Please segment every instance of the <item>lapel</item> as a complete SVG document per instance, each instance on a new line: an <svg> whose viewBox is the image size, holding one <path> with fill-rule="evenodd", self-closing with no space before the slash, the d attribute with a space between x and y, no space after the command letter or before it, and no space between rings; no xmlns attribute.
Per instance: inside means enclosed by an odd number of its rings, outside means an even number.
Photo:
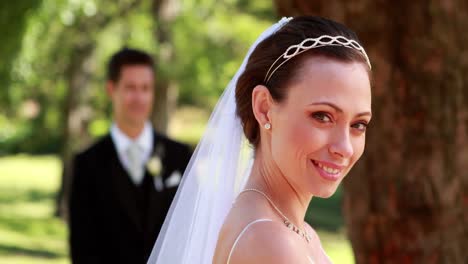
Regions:
<svg viewBox="0 0 468 264"><path fill-rule="evenodd" d="M159 171L159 176L154 176L151 171L148 170L148 166L145 166L145 173L149 174L149 176L151 176L153 184L152 187L156 192L162 192L166 189L165 182L165 181L167 177L167 170L169 169L167 165L167 154L166 145L163 138L160 136L153 129L153 143L152 152L149 158L148 162L152 161L150 160L154 158L160 159L159 160L161 164L161 167ZM154 179L155 181L156 177L160 177L162 181L162 189L158 191L154 184Z"/></svg>
<svg viewBox="0 0 468 264"><path fill-rule="evenodd" d="M109 136L110 160L110 180L112 187L114 196L124 209L127 214L139 231L143 231L140 218L140 212L138 212L136 192L136 187L130 178L127 172L124 168L120 161L114 144L110 136Z"/></svg>
<svg viewBox="0 0 468 264"><path fill-rule="evenodd" d="M166 190L165 186L161 191L156 190L154 183L155 177L147 170L149 169L145 168L145 173L151 177L151 190L148 198L149 200L147 204L148 205L147 212L147 221L149 230L151 233L155 232L159 232L159 228L163 222L169 206L167 202L166 195ZM166 168L164 160L166 159L165 155L166 155L165 145L163 140L155 131L154 133L153 148L151 157L150 158L156 155L160 158L162 163L162 167L160 176L162 180L164 186L164 177L163 177L166 173ZM157 230L153 230L153 228L157 228Z"/></svg>

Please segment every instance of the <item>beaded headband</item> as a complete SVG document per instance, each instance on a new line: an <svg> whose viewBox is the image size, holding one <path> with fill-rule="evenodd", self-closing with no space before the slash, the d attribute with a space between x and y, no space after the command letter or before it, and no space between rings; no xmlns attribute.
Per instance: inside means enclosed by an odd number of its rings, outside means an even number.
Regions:
<svg viewBox="0 0 468 264"><path fill-rule="evenodd" d="M308 38L304 40L299 44L290 46L283 54L279 57L275 61L270 67L265 77L264 82L267 83L278 68L279 68L285 63L292 58L310 49L328 46L341 46L354 49L362 53L365 58L370 69L371 65L368 57L364 49L357 41L348 39L342 36L335 36L323 35L316 38ZM285 60L279 63L281 59Z"/></svg>

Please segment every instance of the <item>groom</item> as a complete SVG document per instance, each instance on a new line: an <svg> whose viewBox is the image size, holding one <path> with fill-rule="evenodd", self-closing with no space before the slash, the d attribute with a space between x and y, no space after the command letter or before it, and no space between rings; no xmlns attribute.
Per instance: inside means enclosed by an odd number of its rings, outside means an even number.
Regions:
<svg viewBox="0 0 468 264"><path fill-rule="evenodd" d="M178 184L191 156L191 152L187 146L176 142L156 133L148 120L152 108L154 87L154 66L152 58L140 50L124 49L112 56L108 66L107 91L112 101L114 122L109 133L92 146L76 156L74 161L73 178L70 202L70 248L73 263L146 263L176 191Z"/></svg>

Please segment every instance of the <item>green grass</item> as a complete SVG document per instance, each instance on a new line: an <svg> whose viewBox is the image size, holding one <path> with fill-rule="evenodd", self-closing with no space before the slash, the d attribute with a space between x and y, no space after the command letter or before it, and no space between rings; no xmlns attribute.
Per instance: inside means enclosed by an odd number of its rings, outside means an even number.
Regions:
<svg viewBox="0 0 468 264"><path fill-rule="evenodd" d="M59 185L60 165L59 161L56 157L50 156L35 157L19 155L0 158L0 263L69 263L66 239L67 231L63 222L53 216L54 208L54 195Z"/></svg>
<svg viewBox="0 0 468 264"><path fill-rule="evenodd" d="M335 264L354 264L354 257L351 246L343 231L335 232L326 231L318 228L317 232L320 238L322 245L324 249L327 254Z"/></svg>

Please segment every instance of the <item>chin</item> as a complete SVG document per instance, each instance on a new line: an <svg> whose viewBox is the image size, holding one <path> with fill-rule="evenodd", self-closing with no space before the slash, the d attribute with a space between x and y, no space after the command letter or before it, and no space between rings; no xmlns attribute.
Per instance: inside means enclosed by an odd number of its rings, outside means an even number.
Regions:
<svg viewBox="0 0 468 264"><path fill-rule="evenodd" d="M325 199L329 198L336 192L332 191L334 192L326 193L322 193L319 195L315 195L315 197L317 197Z"/></svg>
<svg viewBox="0 0 468 264"><path fill-rule="evenodd" d="M324 198L322 199L330 198L334 193L335 195L336 189L337 191L337 186L331 186L327 188L321 188L321 189L317 191L312 193L314 197Z"/></svg>
<svg viewBox="0 0 468 264"><path fill-rule="evenodd" d="M132 116L129 118L131 121L131 123L137 125L144 124L148 119L142 116Z"/></svg>

